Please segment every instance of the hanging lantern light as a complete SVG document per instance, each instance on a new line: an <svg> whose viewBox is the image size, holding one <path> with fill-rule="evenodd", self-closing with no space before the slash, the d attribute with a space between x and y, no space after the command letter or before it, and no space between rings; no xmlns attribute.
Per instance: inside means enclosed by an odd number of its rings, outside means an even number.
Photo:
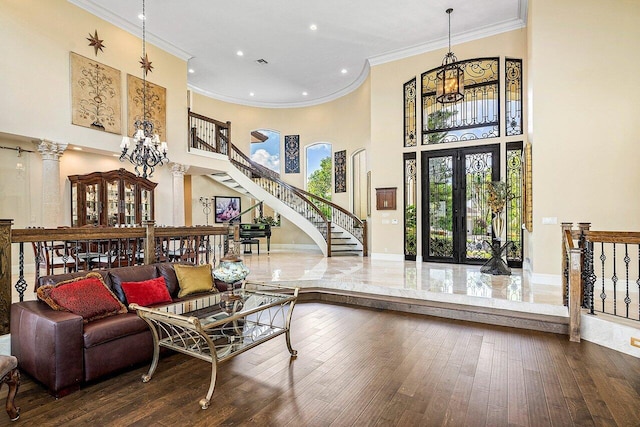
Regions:
<svg viewBox="0 0 640 427"><path fill-rule="evenodd" d="M436 100L441 103L445 104L450 103L454 103L464 98L464 71L457 62L457 58L451 51L451 14L454 9L450 8L445 11L449 16L449 31L448 35L449 43L449 49L443 60L441 70L436 73Z"/></svg>

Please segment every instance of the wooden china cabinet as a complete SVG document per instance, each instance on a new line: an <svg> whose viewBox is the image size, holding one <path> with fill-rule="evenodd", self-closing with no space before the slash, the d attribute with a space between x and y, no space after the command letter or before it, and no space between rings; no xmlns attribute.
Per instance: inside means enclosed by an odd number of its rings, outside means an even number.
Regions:
<svg viewBox="0 0 640 427"><path fill-rule="evenodd" d="M116 226L141 225L143 220L154 220L154 190L157 184L123 169L104 172L96 172L84 175L74 175L68 176L71 183L71 226L76 227L88 225L103 226Z"/></svg>

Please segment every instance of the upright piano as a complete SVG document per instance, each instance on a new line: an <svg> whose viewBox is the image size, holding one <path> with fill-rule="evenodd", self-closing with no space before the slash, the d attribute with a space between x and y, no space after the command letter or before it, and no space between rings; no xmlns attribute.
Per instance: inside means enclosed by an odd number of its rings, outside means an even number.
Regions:
<svg viewBox="0 0 640 427"><path fill-rule="evenodd" d="M271 226L267 224L248 224L240 224L239 227L240 240L243 242L247 240L254 240L254 239L266 237L267 241L267 250L269 254L270 248Z"/></svg>

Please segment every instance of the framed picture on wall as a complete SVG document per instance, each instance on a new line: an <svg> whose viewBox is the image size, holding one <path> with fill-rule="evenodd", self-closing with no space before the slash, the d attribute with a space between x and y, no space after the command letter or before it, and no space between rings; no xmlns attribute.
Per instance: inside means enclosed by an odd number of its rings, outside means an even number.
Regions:
<svg viewBox="0 0 640 427"><path fill-rule="evenodd" d="M240 214L241 210L241 201L239 197L215 196L215 223L222 223L226 222Z"/></svg>

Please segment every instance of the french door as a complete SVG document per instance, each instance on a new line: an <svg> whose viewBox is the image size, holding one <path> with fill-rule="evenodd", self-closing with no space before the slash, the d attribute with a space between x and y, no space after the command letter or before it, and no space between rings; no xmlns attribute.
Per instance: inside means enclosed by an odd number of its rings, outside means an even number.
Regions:
<svg viewBox="0 0 640 427"><path fill-rule="evenodd" d="M484 263L490 256L486 242L492 240L491 213L487 198L486 183L500 180L500 149L498 144L489 145L451 149L427 151L422 152L423 249L423 260L428 261L476 264Z"/></svg>

